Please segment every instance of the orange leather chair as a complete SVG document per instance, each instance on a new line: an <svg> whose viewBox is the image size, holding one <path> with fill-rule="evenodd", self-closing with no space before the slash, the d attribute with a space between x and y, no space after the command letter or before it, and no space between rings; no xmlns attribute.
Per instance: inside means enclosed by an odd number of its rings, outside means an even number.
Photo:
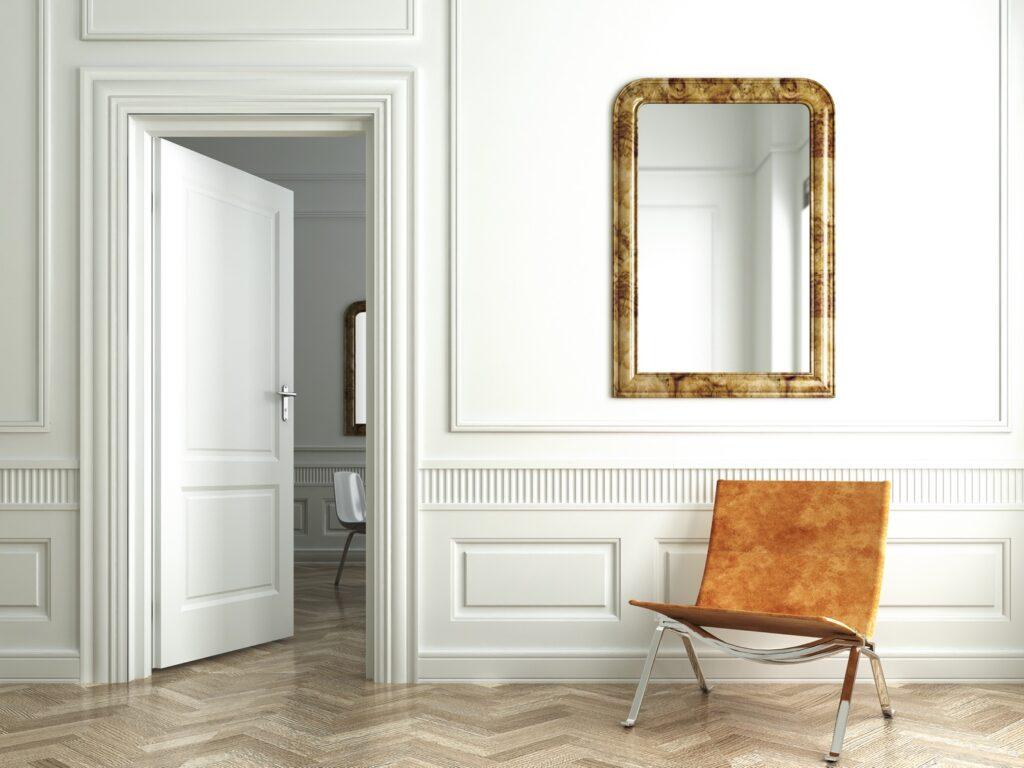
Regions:
<svg viewBox="0 0 1024 768"><path fill-rule="evenodd" d="M628 718L621 724L634 726L665 629L680 635L699 685L706 694L709 690L691 639L697 637L737 657L765 663L798 663L845 652L849 653L830 752L825 759L831 763L839 759L848 718L853 684L861 654L870 660L883 715L889 719L893 714L879 657L872 641L882 579L890 490L889 482L769 482L720 480L717 487L708 555L696 605L679 605L631 600L630 604L654 611L664 616L656 628ZM804 644L778 649L753 649L736 645L711 633L708 628L744 630L815 638Z"/></svg>

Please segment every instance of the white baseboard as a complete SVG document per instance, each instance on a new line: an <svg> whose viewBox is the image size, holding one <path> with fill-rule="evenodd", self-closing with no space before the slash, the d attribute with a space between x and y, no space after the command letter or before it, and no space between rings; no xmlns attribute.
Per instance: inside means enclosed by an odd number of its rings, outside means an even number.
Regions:
<svg viewBox="0 0 1024 768"><path fill-rule="evenodd" d="M58 682L80 682L80 660L77 654L60 653L62 654L50 656L40 654L28 656L0 656L0 682L31 682L35 681Z"/></svg>
<svg viewBox="0 0 1024 768"><path fill-rule="evenodd" d="M332 564L336 566L340 562L342 547L333 547L329 548L311 548L295 549L294 558L295 563L320 564ZM346 569L350 565L361 567L365 566L365 550L357 549L353 546L349 551L346 561Z"/></svg>
<svg viewBox="0 0 1024 768"><path fill-rule="evenodd" d="M577 655L459 655L448 652L426 652L420 654L417 665L417 678L421 681L466 681L619 682L636 683L643 659L632 654L619 656L596 654L590 657ZM882 655L886 677L891 682L909 681L920 682L1024 682L1024 650L1001 653L987 653L983 651L936 651L931 655L916 651ZM701 656L703 669L709 680L740 682L777 682L840 681L845 669L845 655L798 665L763 665L745 660L725 657ZM658 682L688 682L694 679L688 661L681 657L658 659L652 679ZM858 680L871 681L870 666L865 659L859 669Z"/></svg>

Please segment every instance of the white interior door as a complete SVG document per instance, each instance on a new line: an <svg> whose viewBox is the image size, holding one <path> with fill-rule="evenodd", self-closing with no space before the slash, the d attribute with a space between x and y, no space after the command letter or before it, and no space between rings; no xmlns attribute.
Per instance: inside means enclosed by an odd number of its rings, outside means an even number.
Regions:
<svg viewBox="0 0 1024 768"><path fill-rule="evenodd" d="M284 385L293 391L293 192L162 139L155 146L156 200L154 242L157 303L156 400L159 441L154 588L154 667L165 667L293 635L293 415L285 421L283 405L294 412L295 402L278 394Z"/></svg>

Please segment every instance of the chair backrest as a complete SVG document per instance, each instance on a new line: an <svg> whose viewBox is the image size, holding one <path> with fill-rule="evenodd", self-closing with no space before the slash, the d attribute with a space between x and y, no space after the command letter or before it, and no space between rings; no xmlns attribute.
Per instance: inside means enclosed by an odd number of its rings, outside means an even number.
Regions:
<svg viewBox="0 0 1024 768"><path fill-rule="evenodd" d="M698 606L838 619L870 639L873 634L882 580L890 491L890 483L886 482L718 481L708 556L697 602Z"/></svg>
<svg viewBox="0 0 1024 768"><path fill-rule="evenodd" d="M344 471L334 472L334 484L336 507L336 511L339 521L350 524L366 522L366 507L364 486L361 476L354 472Z"/></svg>

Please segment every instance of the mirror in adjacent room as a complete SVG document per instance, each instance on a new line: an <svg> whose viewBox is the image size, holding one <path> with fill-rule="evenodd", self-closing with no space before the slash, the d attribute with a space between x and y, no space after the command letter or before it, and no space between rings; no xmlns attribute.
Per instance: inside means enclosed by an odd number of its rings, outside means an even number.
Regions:
<svg viewBox="0 0 1024 768"><path fill-rule="evenodd" d="M615 395L629 397L827 397L833 394L832 368L831 101L822 87L806 80L641 80L624 87L616 103L614 128L615 292Z"/></svg>
<svg viewBox="0 0 1024 768"><path fill-rule="evenodd" d="M350 436L366 435L366 404L367 400L366 385L367 380L366 361L366 301L357 301L348 307L344 316L344 358L346 362L345 369L344 396L344 434Z"/></svg>

